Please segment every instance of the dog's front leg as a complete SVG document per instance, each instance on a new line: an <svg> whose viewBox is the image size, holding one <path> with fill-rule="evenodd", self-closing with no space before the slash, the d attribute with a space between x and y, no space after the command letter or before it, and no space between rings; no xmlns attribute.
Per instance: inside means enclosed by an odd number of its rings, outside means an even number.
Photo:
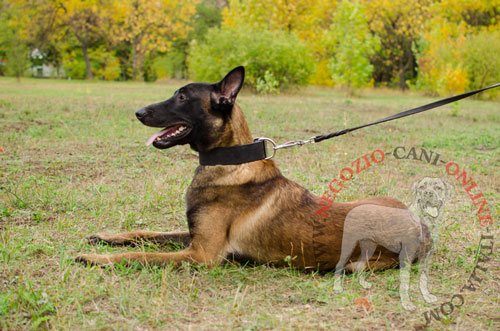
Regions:
<svg viewBox="0 0 500 331"><path fill-rule="evenodd" d="M437 297L431 294L428 289L428 278L430 266L432 258L433 248L429 252L423 253L419 259L419 285L421 293L424 299L428 303L432 303L437 302Z"/></svg>
<svg viewBox="0 0 500 331"><path fill-rule="evenodd" d="M411 301L409 297L410 277L411 264L415 257L417 252L418 242L414 241L410 241L402 244L402 248L399 254L400 270L400 286L399 291L401 304L405 310L409 311L413 311L417 308Z"/></svg>
<svg viewBox="0 0 500 331"><path fill-rule="evenodd" d="M191 239L189 232L165 232L143 231L137 231L133 232L127 232L114 234L104 233L93 234L86 237L88 242L93 245L100 243L106 243L112 245L136 245L142 242L150 242L161 245L181 245L185 247L189 246Z"/></svg>
<svg viewBox="0 0 500 331"><path fill-rule="evenodd" d="M170 264L181 265L183 261L198 264L205 264L211 266L220 264L224 257L220 252L215 252L213 248L207 250L202 247L197 248L192 245L183 251L168 253L132 252L109 255L103 254L84 254L77 256L75 260L84 264L97 265L103 266L118 263L122 263L129 265L133 263L137 263L144 266L150 266L154 265L161 266L165 266Z"/></svg>
<svg viewBox="0 0 500 331"><path fill-rule="evenodd" d="M178 252L164 253L134 252L130 252L110 255L92 254L83 254L76 257L76 261L93 265L108 265L116 263L138 263L142 265L156 265L163 266L171 264L181 265L183 261L191 263L213 265L221 264L226 255L226 250L227 246L225 234L226 234L225 227L221 226L221 228L216 231L211 232L203 229L205 227L209 229L217 228L212 224L205 224L200 227L198 234L194 235L191 243L187 249Z"/></svg>

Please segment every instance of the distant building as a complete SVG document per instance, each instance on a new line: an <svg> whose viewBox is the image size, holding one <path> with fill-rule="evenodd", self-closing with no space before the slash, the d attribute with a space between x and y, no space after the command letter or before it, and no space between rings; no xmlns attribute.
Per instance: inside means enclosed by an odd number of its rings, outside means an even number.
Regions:
<svg viewBox="0 0 500 331"><path fill-rule="evenodd" d="M63 67L56 68L51 64L41 64L43 65L32 66L31 68L33 77L42 78L64 78L65 76L65 72Z"/></svg>
<svg viewBox="0 0 500 331"><path fill-rule="evenodd" d="M34 49L31 55L34 65L30 69L33 77L42 78L63 78L67 76L63 67L56 67L51 64L47 64L43 62L45 55L38 50L40 49Z"/></svg>

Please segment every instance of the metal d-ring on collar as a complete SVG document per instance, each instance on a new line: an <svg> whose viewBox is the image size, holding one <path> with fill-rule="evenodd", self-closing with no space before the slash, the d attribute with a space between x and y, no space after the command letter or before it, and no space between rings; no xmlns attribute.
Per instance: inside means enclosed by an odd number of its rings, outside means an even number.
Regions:
<svg viewBox="0 0 500 331"><path fill-rule="evenodd" d="M310 139L304 140L290 141L280 145L277 145L272 139L265 137L259 137L254 139L255 143L257 141L264 141L264 145L266 141L270 142L272 146L273 152L270 156L267 156L267 151L265 160L268 160L275 156L277 150L279 149L290 148L296 146L300 146L311 143L315 143L314 137L308 138Z"/></svg>

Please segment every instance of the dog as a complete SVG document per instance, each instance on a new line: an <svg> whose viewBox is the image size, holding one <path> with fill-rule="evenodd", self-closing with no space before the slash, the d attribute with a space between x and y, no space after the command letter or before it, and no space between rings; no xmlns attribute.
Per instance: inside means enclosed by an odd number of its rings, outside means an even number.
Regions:
<svg viewBox="0 0 500 331"><path fill-rule="evenodd" d="M193 179L186 193L188 231L172 233L147 231L113 234L101 233L88 236L88 241L92 244L103 242L111 244L131 244L142 241L151 241L163 244L182 244L187 247L180 251L155 253L149 252L131 252L111 255L93 254L82 254L75 259L80 262L96 265L107 265L115 263L151 265L180 265L184 262L214 266L225 262L229 256L236 255L257 263L287 266L309 270L332 270L340 259L345 219L351 211L371 213L380 209L407 213L408 207L398 200L386 197L376 197L340 203L334 201L325 218L316 213L321 198L282 175L273 160L264 159L236 165L200 165L195 171ZM244 81L245 71L242 66L232 69L219 83L192 83L179 88L173 96L165 101L147 106L136 111L137 118L145 125L164 129L152 136L147 143L159 149L171 148L177 145L189 144L194 151L205 154L215 149L254 143L253 138L242 111L235 101ZM393 266L398 263L398 254L379 245L368 262L373 271ZM361 254L357 246L353 253ZM351 263L346 269L353 268Z"/></svg>
<svg viewBox="0 0 500 331"><path fill-rule="evenodd" d="M415 182L412 186L412 190L414 194L414 201L408 206L428 228L431 234L432 242L432 248L424 259L419 262L420 278L420 287L422 295L427 302L432 302L436 300L435 296L429 293L427 289L427 278L429 273L432 255L439 242L439 237L441 226L440 218L446 202L451 198L454 192L453 186L439 178L431 177L425 177Z"/></svg>
<svg viewBox="0 0 500 331"><path fill-rule="evenodd" d="M343 290L341 283L341 274L355 247L359 244L361 251L358 260L354 267L355 271L359 272L359 284L366 289L371 288L372 284L366 281L363 272L366 266L366 262L372 257L378 244L399 255L400 275L400 298L403 308L410 311L416 310L416 306L409 299L409 282L411 263L418 257L420 262L426 264L425 260L430 258L430 253L432 246L432 239L428 227L419 220L411 210L383 206L376 206L364 204L354 208L345 216L341 255L335 270L335 276L334 291L340 294ZM420 275L420 289L426 302L431 303L436 302L437 298L429 293L427 286L427 275L428 269L422 268Z"/></svg>

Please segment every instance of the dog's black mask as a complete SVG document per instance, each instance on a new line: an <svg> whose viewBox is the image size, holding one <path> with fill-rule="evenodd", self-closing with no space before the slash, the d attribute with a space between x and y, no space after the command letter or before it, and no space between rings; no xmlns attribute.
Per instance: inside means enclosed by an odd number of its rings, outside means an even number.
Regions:
<svg viewBox="0 0 500 331"><path fill-rule="evenodd" d="M199 83L194 83L186 85L177 90L171 98L165 101L147 106L136 111L136 116L144 125L166 128L155 134L148 140L147 145L153 144L155 148L164 149L188 143L197 151L204 150L208 146L212 146L217 137L223 133L226 120L230 116L237 96L243 84L245 72L241 65L229 72L224 79L215 84Z"/></svg>

